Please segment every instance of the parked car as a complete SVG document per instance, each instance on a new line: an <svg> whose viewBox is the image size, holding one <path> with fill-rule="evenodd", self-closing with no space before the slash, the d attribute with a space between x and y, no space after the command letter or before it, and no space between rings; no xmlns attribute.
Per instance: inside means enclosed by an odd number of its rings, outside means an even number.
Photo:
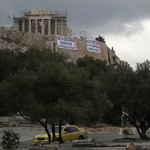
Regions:
<svg viewBox="0 0 150 150"><path fill-rule="evenodd" d="M64 125L66 126L61 126L61 129L62 141L70 141L80 139L85 139L85 135L86 137L87 138L88 138L88 134L87 131L81 129L74 125ZM35 136L33 139L33 143L45 142L48 141L48 136L46 132ZM55 131L56 139L59 139L59 126L55 126ZM49 132L51 136L51 142L53 139L52 132L52 128L49 128Z"/></svg>

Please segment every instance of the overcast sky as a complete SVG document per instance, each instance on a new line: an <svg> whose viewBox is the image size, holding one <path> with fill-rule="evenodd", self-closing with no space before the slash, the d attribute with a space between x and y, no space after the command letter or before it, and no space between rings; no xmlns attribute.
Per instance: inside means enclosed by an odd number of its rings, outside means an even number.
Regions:
<svg viewBox="0 0 150 150"><path fill-rule="evenodd" d="M150 0L0 0L0 26L4 26L4 25L8 24L7 16L9 15L13 21L13 14L19 14L19 12L26 10L33 10L40 9L38 10L61 11L66 11L67 13L68 26L73 30L73 35L77 35L76 34L87 37L87 39L94 39L100 35L104 37L107 45L110 49L113 47L115 51L117 56L122 60L127 61L131 67L135 68L136 63L141 63L148 59L149 61L150 53Z"/></svg>

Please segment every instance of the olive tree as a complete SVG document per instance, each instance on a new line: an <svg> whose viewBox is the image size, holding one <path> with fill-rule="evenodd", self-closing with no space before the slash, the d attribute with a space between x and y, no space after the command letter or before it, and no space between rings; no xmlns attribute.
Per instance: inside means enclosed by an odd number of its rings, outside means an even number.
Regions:
<svg viewBox="0 0 150 150"><path fill-rule="evenodd" d="M150 100L149 102L150 96L150 92L149 94L150 88L150 61L146 60L146 61L142 63L138 63L135 71L129 74L126 78L127 83L125 84L126 88L126 91L124 91L122 103L124 114L123 112L123 116L127 118L130 122L131 124L135 126L142 140L148 138L146 133L150 126Z"/></svg>
<svg viewBox="0 0 150 150"><path fill-rule="evenodd" d="M51 124L53 126L59 122L59 127L64 120L73 121L80 119L84 121L90 120L97 120L103 116L103 112L106 108L111 106L111 104L107 97L107 95L99 92L100 84L97 80L93 80L89 79L88 73L83 69L77 67L74 63L67 61L67 57L62 54L58 53L53 53L46 49L40 52L30 48L27 52L16 55L24 67L21 67L19 71L18 69L15 74L8 77L0 84L0 89L1 99L7 103L5 108L8 109L9 107L9 111L14 111L12 108L15 108L15 110L20 112L23 117L34 122L39 122L45 129L47 133L49 138L49 143L51 138L48 129L48 124ZM45 118L45 122L41 122L42 118ZM61 135L60 133L60 140L62 143ZM54 139L54 133L53 136Z"/></svg>
<svg viewBox="0 0 150 150"><path fill-rule="evenodd" d="M122 116L129 121L134 126L135 126L142 140L143 139L149 138L148 137L146 133L150 126L150 100L149 102L150 96L150 92L149 94L150 86L150 61L146 60L145 62L137 64L136 70L133 70L130 68L125 67L121 66L115 69L113 69L113 68L106 73L101 74L101 78L103 78L102 82L102 90L107 93L107 94L115 109L114 112L121 117Z"/></svg>

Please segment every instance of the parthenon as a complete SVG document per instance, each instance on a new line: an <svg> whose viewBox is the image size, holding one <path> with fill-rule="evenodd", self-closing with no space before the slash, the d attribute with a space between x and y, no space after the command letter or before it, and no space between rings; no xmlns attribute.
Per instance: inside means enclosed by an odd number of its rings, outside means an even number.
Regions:
<svg viewBox="0 0 150 150"><path fill-rule="evenodd" d="M59 12L46 11L42 10L36 10L32 11L24 12L22 16L17 17L15 16L13 17L14 23L14 25L17 31L33 33L45 35L54 35L71 36L71 31L67 26L67 17L66 12L63 14Z"/></svg>

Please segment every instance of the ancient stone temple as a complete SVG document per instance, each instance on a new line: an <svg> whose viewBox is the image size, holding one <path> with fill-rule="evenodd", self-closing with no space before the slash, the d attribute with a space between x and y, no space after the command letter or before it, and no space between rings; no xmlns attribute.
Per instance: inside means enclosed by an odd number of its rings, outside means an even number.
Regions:
<svg viewBox="0 0 150 150"><path fill-rule="evenodd" d="M21 15L14 15L13 19L14 25L17 31L33 33L45 35L54 35L71 36L71 31L67 26L67 13L65 12L56 12L40 10L35 10L33 11L29 11L25 12Z"/></svg>

